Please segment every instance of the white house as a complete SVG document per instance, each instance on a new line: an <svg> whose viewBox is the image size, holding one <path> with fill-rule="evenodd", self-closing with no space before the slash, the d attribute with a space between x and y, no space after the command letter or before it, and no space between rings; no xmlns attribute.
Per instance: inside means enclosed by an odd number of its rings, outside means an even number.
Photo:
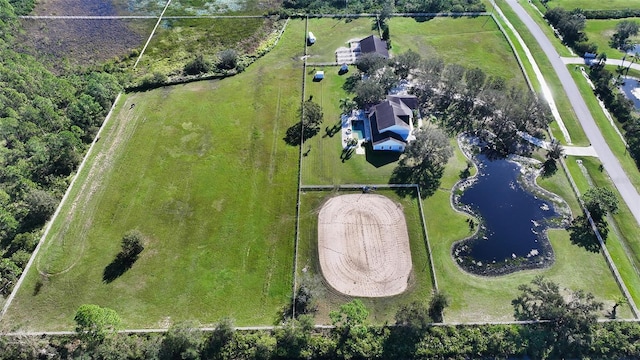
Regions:
<svg viewBox="0 0 640 360"><path fill-rule="evenodd" d="M389 95L386 100L376 105L370 109L368 116L368 137L372 144L373 150L378 150L403 152L407 144L410 140L410 136L413 129L414 110L418 109L417 97L410 95Z"/></svg>

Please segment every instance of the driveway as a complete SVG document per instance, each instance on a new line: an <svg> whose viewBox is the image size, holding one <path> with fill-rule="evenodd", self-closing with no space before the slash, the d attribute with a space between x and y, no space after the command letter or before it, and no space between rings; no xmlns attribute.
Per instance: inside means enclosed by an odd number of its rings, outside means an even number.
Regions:
<svg viewBox="0 0 640 360"><path fill-rule="evenodd" d="M640 196L632 184L628 176L622 168L618 160L611 151L596 124L572 77L563 60L540 28L519 3L515 0L505 0L528 28L551 63L553 68L560 80L574 110L593 148L602 162L605 169L608 173L624 201L630 209L639 226L640 224Z"/></svg>

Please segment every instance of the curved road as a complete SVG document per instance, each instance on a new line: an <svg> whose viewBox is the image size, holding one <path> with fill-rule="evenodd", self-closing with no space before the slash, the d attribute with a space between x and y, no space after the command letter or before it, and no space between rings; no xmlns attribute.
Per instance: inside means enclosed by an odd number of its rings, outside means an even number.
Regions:
<svg viewBox="0 0 640 360"><path fill-rule="evenodd" d="M516 0L505 0L528 28L551 63L553 68L560 80L574 110L591 144L619 192L622 198L631 211L640 226L640 196L632 184L629 178L622 168L618 160L613 154L597 126L567 67L552 44L532 18Z"/></svg>

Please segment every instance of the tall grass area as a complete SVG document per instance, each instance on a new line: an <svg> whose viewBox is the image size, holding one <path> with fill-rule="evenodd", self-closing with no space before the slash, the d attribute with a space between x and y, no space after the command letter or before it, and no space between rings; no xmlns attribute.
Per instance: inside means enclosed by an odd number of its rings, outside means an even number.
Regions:
<svg viewBox="0 0 640 360"><path fill-rule="evenodd" d="M605 1L597 0L552 0L547 3L549 7L562 7L568 10L579 8L587 10L612 10L619 9L636 8L640 7L640 0L609 0Z"/></svg>
<svg viewBox="0 0 640 360"><path fill-rule="evenodd" d="M392 53L399 54L410 49L419 53L423 58L437 56L443 58L446 64L457 63L468 68L477 67L482 69L487 75L504 77L511 85L526 86L523 76L512 50L495 22L487 15L477 17L461 17L457 18L439 17L429 19L421 18L390 18L389 23L392 48Z"/></svg>
<svg viewBox="0 0 640 360"><path fill-rule="evenodd" d="M624 202L620 201L618 213L612 215L613 224L609 224L609 232L605 244L621 276L635 303L640 305L640 235L637 222ZM602 187L607 188L617 193L614 185L606 172L600 170L601 163L598 159L585 157L570 157L566 162L581 193L585 193L590 187L589 182L577 164L577 160L581 161L594 187Z"/></svg>
<svg viewBox="0 0 640 360"><path fill-rule="evenodd" d="M397 296L382 298L360 298L370 312L369 321L378 324L382 324L386 321L393 322L394 316L401 305L416 301L426 303L431 296L432 288L432 281L430 267L417 199L413 197L399 197L393 190L376 190L377 194L385 196L397 203L402 207L407 224L413 266L407 291ZM323 324L331 324L328 313L333 310L338 310L339 306L353 299L332 289L324 280L322 276L318 257L317 236L318 238L317 217L322 206L329 198L349 193L334 191L307 191L302 194L301 199L300 222L300 234L298 258L298 283L307 286L311 289L319 308L316 318L316 323Z"/></svg>
<svg viewBox="0 0 640 360"><path fill-rule="evenodd" d="M564 90L548 59L540 47L535 39L506 2L503 0L497 0L496 3L518 32L528 46L546 81L549 87L550 92L554 99L560 115L571 137L572 145L581 146L587 146L589 142L580 124ZM554 121L550 126L554 137L563 143L565 142L564 138L557 124Z"/></svg>
<svg viewBox="0 0 640 360"><path fill-rule="evenodd" d="M223 317L233 317L238 325L272 324L284 306L290 305L295 228L298 148L287 146L282 139L287 128L299 120L301 63L293 56L304 50L303 21L291 21L293 31L287 32L276 49L238 76L215 82L202 82L125 95L114 118L101 137L96 154L83 172L46 242L7 315L6 323L24 330L72 330L74 312L82 304L89 303L112 308L120 314L126 328L165 327L175 321L191 319L210 325ZM138 229L145 236L145 249L130 269L111 282L103 282L103 272L120 251L120 238L131 229Z"/></svg>
<svg viewBox="0 0 640 360"><path fill-rule="evenodd" d="M451 247L454 242L471 235L465 214L455 212L450 205L451 188L459 178L459 174L466 166L466 160L457 148L456 154L448 163L440 190L435 195L423 201L430 243L432 247L436 275L440 289L451 297L451 306L445 310L445 320L450 321L480 321L513 320L511 302L518 294L517 285L530 282L536 275L542 275L566 288L574 290L582 289L592 293L601 301L605 302L607 311L611 309L615 300L621 293L601 254L590 252L570 242L567 230L550 230L548 234L555 254L556 261L549 269L522 271L508 275L496 277L481 277L466 273L456 265L451 255ZM571 204L575 200L564 174L560 171L552 177L539 182L547 187L556 191ZM630 310L626 307L620 317L631 317Z"/></svg>
<svg viewBox="0 0 640 360"><path fill-rule="evenodd" d="M220 51L230 48L234 49L240 54L248 54L253 52L258 46L277 26L270 20L262 18L223 18L205 19L174 19L162 20L136 70L138 74L158 72L168 75L181 74L185 65L200 53L206 60L213 63L217 62L217 55Z"/></svg>
<svg viewBox="0 0 640 360"><path fill-rule="evenodd" d="M637 191L640 191L640 172L635 162L628 152L624 143L617 132L615 127L619 127L623 135L624 133L621 126L616 122L613 124L608 120L599 104L596 96L586 80L580 70L576 70L576 65L569 65L568 67L590 111L609 147L614 154Z"/></svg>
<svg viewBox="0 0 640 360"><path fill-rule="evenodd" d="M610 39L615 32L616 26L618 23L624 20L631 20L640 23L640 18L636 17L637 18L613 19L608 19L604 20L598 19L591 19L587 20L584 32L588 37L590 41L598 45L598 53L606 53L607 58L616 59L622 59L626 53L618 49L612 48L609 44ZM632 44L640 43L640 36L634 36L629 39ZM640 7L640 0L638 5Z"/></svg>

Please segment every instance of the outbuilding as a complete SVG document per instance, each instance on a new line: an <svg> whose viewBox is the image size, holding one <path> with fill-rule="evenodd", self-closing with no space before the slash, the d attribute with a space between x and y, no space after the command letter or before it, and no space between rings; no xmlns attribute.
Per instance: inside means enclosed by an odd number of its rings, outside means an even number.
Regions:
<svg viewBox="0 0 640 360"><path fill-rule="evenodd" d="M324 71L316 71L316 72L313 79L315 80L313 81L319 81L323 79L324 77Z"/></svg>
<svg viewBox="0 0 640 360"><path fill-rule="evenodd" d="M307 39L309 44L314 44L316 42L316 38L312 32L308 32L308 36Z"/></svg>

